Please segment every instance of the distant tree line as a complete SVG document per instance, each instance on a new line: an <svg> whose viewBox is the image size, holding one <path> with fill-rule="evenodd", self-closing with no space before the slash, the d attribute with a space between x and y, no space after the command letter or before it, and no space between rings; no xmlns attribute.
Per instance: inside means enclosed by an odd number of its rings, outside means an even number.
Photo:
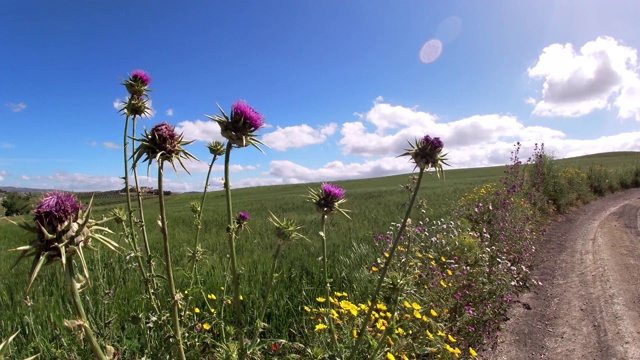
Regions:
<svg viewBox="0 0 640 360"><path fill-rule="evenodd" d="M9 192L5 193L0 204L4 210L4 216L24 215L28 214L32 209L31 200L33 199L33 195L29 193L25 194L21 194L16 192Z"/></svg>

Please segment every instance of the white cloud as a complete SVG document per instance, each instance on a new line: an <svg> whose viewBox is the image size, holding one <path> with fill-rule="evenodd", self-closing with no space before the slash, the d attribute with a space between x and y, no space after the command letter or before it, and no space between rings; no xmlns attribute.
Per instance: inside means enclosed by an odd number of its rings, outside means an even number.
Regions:
<svg viewBox="0 0 640 360"><path fill-rule="evenodd" d="M27 106L24 102L19 102L21 103L8 103L4 105L9 108L11 111L15 112L19 112L24 110L28 107Z"/></svg>
<svg viewBox="0 0 640 360"><path fill-rule="evenodd" d="M290 161L271 161L270 166L269 174L287 183L296 183L325 181L375 177L410 172L413 168L413 164L409 163L408 158L388 157L383 157L374 160L370 160L360 163L357 162L346 164L340 161L333 161L328 163L317 169L313 169L296 164Z"/></svg>
<svg viewBox="0 0 640 360"><path fill-rule="evenodd" d="M530 140L539 141L544 141L548 139L561 138L565 136L562 132L548 128L537 126L527 127L512 116L495 114L483 115L476 115L466 118L446 123L439 123L436 116L416 109L376 102L370 111L361 116L366 122L360 121L344 123L341 130L342 137L338 143L342 148L342 153L370 156L387 156L401 154L408 145L408 142L426 134L441 137L448 147L462 147L488 143L524 141Z"/></svg>
<svg viewBox="0 0 640 360"><path fill-rule="evenodd" d="M115 143L111 142L103 142L103 146L108 149L122 149L122 146L119 145Z"/></svg>
<svg viewBox="0 0 640 360"><path fill-rule="evenodd" d="M221 141L225 140L220 133L220 126L214 121L209 120L203 121L198 119L194 121L183 121L177 124L176 129L177 133L183 133L186 140L194 140L208 142L217 140Z"/></svg>
<svg viewBox="0 0 640 360"><path fill-rule="evenodd" d="M166 115L171 117L172 116L174 115L174 111L173 109L169 109L166 111Z"/></svg>
<svg viewBox="0 0 640 360"><path fill-rule="evenodd" d="M545 48L534 66L528 69L528 74L531 78L544 80L542 91L542 99L536 102L533 114L543 116L579 117L600 109L610 109L612 105L618 108L618 117L622 119L634 118L640 122L640 77L637 50L620 44L612 37L599 37L595 40L588 42L576 52L572 44L553 44Z"/></svg>
<svg viewBox="0 0 640 360"><path fill-rule="evenodd" d="M7 172L3 170L0 170L0 181L3 181L4 180L4 176L8 175L7 174Z"/></svg>
<svg viewBox="0 0 640 360"><path fill-rule="evenodd" d="M327 137L333 135L337 128L337 123L330 123L330 124L314 129L308 125L304 124L300 125L285 127L283 128L278 126L275 131L263 135L261 139L266 145L276 150L283 151L289 148L297 148L315 144L323 143Z"/></svg>
<svg viewBox="0 0 640 360"><path fill-rule="evenodd" d="M122 178L116 177L97 175L91 175L76 173L69 173L60 171L50 175L42 176L37 184L31 184L31 186L48 189L55 189L80 192L85 191L104 191L120 189L124 187L124 182ZM196 191L201 191L203 185L173 180L166 177L164 179L164 189L177 192ZM139 180L140 186L157 187L157 178L140 175ZM30 178L34 181L34 176ZM129 180L133 183L133 178Z"/></svg>

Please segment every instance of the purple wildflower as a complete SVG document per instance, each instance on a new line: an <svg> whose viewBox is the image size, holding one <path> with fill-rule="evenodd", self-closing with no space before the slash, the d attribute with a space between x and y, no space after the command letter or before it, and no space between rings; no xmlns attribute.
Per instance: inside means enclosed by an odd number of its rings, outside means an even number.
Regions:
<svg viewBox="0 0 640 360"><path fill-rule="evenodd" d="M334 184L325 183L321 185L321 189L324 195L333 199L335 200L333 201L343 198L344 194L345 194L345 190Z"/></svg>
<svg viewBox="0 0 640 360"><path fill-rule="evenodd" d="M150 84L151 80L151 78L149 74L142 70L138 69L133 71L131 77L131 81L141 84L146 87Z"/></svg>
<svg viewBox="0 0 640 360"><path fill-rule="evenodd" d="M243 123L249 125L249 132L255 131L264 125L264 116L259 113L255 110L243 100L237 100L232 106L231 121L237 124L241 124Z"/></svg>
<svg viewBox="0 0 640 360"><path fill-rule="evenodd" d="M418 167L423 168L431 167L437 169L441 168L441 164L446 160L441 153L444 145L442 141L439 137L433 137L426 135L422 138L417 140L414 146L408 152L402 155L410 155Z"/></svg>
<svg viewBox="0 0 640 360"><path fill-rule="evenodd" d="M150 138L151 142L157 153L163 152L168 155L172 155L177 150L178 140L177 142L178 137L173 126L165 122L160 123L151 128Z"/></svg>
<svg viewBox="0 0 640 360"><path fill-rule="evenodd" d="M34 211L35 217L35 221L49 231L56 231L65 226L67 222L72 221L74 217L79 213L80 206L74 196L70 193L54 191L46 194L38 203Z"/></svg>
<svg viewBox="0 0 640 360"><path fill-rule="evenodd" d="M239 212L237 216L237 219L241 221L241 222L245 222L249 220L249 215L247 213L243 212Z"/></svg>
<svg viewBox="0 0 640 360"><path fill-rule="evenodd" d="M159 140L169 142L174 142L177 137L174 127L169 124L165 122L163 122L154 126L151 130L151 134Z"/></svg>

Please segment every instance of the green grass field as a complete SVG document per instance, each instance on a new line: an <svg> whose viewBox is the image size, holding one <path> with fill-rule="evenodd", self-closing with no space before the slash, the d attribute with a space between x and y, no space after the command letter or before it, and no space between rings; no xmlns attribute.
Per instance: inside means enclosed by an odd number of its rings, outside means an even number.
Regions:
<svg viewBox="0 0 640 360"><path fill-rule="evenodd" d="M305 200L309 187L315 188L320 184L297 184L232 190L234 212L243 211L250 214L250 232L242 232L238 244L239 261L242 271L242 288L246 309L256 309L277 241L272 234L273 228L268 221L269 210L279 217L295 219L311 242L300 241L287 245L280 259L280 270L266 320L270 326L267 337L300 340L301 309L322 294L320 227L319 215L312 204ZM30 235L5 220L0 220L0 303L0 339L6 338L18 329L22 332L13 342L14 355L25 357L40 352L45 359L91 358L86 351L62 324L64 320L73 318L71 306L63 295L64 283L58 263L43 269L29 294L24 293L30 265L25 262L10 270L18 254L4 251L27 243ZM401 187L410 179L408 174L378 178L335 182L346 190L347 203L343 207L350 210L351 221L338 215L331 218L327 230L331 275L334 289L350 292L356 301L362 301L373 285L362 280L370 263L379 255L372 245L371 236L387 232L390 224L401 220L409 194ZM87 311L101 339L123 348L143 350L144 339L135 318L145 311L144 289L132 259L99 249L88 256L92 287L85 290ZM414 209L414 220L449 218L459 199L475 187L498 181L503 174L504 166L486 168L445 170L445 180L429 174L424 180L420 195L426 201L423 214ZM223 191L208 193L204 212L201 242L207 254L199 267L205 292L222 296L228 262L226 239L226 211ZM201 194L180 194L166 197L170 236L178 289L185 290L188 286L188 250L193 247L194 225L189 203L200 198ZM640 160L640 152L616 152L559 160L558 165L587 169L590 165L599 164L614 169L636 166ZM158 255L156 271L162 275L160 234L156 223L158 216L157 197L145 199L145 215L153 253ZM102 199L97 193L94 217L107 212L114 206L124 207L122 200ZM111 226L122 243L119 231L112 222ZM205 308L202 302L193 305Z"/></svg>

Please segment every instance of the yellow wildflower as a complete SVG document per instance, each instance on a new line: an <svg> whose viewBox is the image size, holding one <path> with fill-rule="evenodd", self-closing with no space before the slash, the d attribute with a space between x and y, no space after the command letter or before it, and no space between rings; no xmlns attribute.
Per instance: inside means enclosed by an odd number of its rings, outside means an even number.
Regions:
<svg viewBox="0 0 640 360"><path fill-rule="evenodd" d="M415 318L419 319L423 318L422 317L421 313L417 310L414 310L413 314Z"/></svg>
<svg viewBox="0 0 640 360"><path fill-rule="evenodd" d="M198 314L199 312L200 314L200 309L196 307L194 309L194 313Z"/></svg>
<svg viewBox="0 0 640 360"><path fill-rule="evenodd" d="M395 356L389 352L388 351L386 358L388 360L395 360Z"/></svg>
<svg viewBox="0 0 640 360"><path fill-rule="evenodd" d="M203 324L203 329L205 330L209 330L211 327L212 326L208 323L204 323L206 324Z"/></svg>
<svg viewBox="0 0 640 360"><path fill-rule="evenodd" d="M477 353L476 352L473 348L469 347L469 352L472 357L477 357Z"/></svg>
<svg viewBox="0 0 640 360"><path fill-rule="evenodd" d="M444 282L445 281L441 279L440 282L440 284L441 286L446 288L447 286L448 285Z"/></svg>
<svg viewBox="0 0 640 360"><path fill-rule="evenodd" d="M379 270L376 266L372 266L371 271L373 272L377 272Z"/></svg>
<svg viewBox="0 0 640 360"><path fill-rule="evenodd" d="M217 299L215 295L214 294L210 294L206 297L211 300L215 300Z"/></svg>
<svg viewBox="0 0 640 360"><path fill-rule="evenodd" d="M414 302L410 305L414 308L413 309L417 310L421 309L421 306L415 302Z"/></svg>
<svg viewBox="0 0 640 360"><path fill-rule="evenodd" d="M307 312L311 312L311 310L308 306L304 306L304 310Z"/></svg>
<svg viewBox="0 0 640 360"><path fill-rule="evenodd" d="M406 300L404 300L403 305L407 308L411 308L411 304Z"/></svg>
<svg viewBox="0 0 640 360"><path fill-rule="evenodd" d="M321 331L327 328L328 327L324 324L320 323L321 324L316 325L315 330L317 332Z"/></svg>
<svg viewBox="0 0 640 360"><path fill-rule="evenodd" d="M450 269L446 269L448 270L446 271L448 275L452 276L450 275L452 275L452 271Z"/></svg>
<svg viewBox="0 0 640 360"><path fill-rule="evenodd" d="M433 338L434 340L434 337L432 333L431 334L429 330L426 330L426 334L428 338L432 340Z"/></svg>
<svg viewBox="0 0 640 360"><path fill-rule="evenodd" d="M430 313L433 317L437 317L438 315L438 313L433 309L431 309Z"/></svg>
<svg viewBox="0 0 640 360"><path fill-rule="evenodd" d="M444 256L441 256L441 260L442 262L446 262L446 260Z"/></svg>
<svg viewBox="0 0 640 360"><path fill-rule="evenodd" d="M317 299L316 297L316 301L320 303L322 303L326 301L326 299L322 297L318 297Z"/></svg>
<svg viewBox="0 0 640 360"><path fill-rule="evenodd" d="M457 339L453 338L450 334L447 336L449 341L452 342L456 342L456 340Z"/></svg>
<svg viewBox="0 0 640 360"><path fill-rule="evenodd" d="M353 329L351 333L354 339L357 339L358 338L357 331L356 329Z"/></svg>

